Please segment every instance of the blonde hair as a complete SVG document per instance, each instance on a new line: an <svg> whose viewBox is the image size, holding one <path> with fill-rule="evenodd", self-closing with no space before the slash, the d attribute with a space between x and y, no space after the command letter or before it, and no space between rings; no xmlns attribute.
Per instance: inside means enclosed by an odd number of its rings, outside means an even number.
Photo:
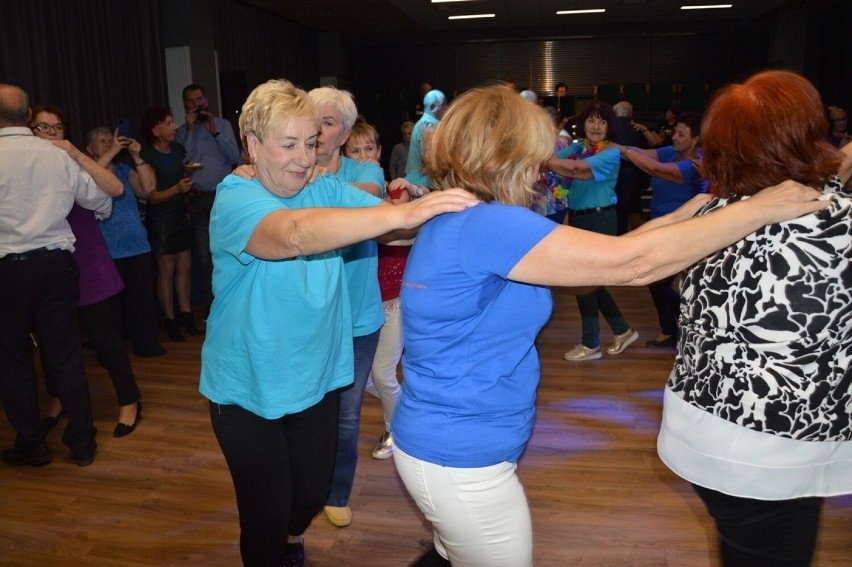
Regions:
<svg viewBox="0 0 852 567"><path fill-rule="evenodd" d="M379 135L375 127L360 118L352 125L350 135L344 145L344 147L351 145L358 141L363 140L374 143L378 147L380 148Z"/></svg>
<svg viewBox="0 0 852 567"><path fill-rule="evenodd" d="M554 123L541 107L532 105L504 85L472 89L454 101L437 127L432 144L431 159L427 160L425 168L436 189L460 187L468 190L485 202L497 201L501 203L527 206L530 202L538 169L554 150L556 135Z"/></svg>
<svg viewBox="0 0 852 567"><path fill-rule="evenodd" d="M290 118L306 116L313 118L319 130L320 116L316 107L306 92L284 79L274 79L257 86L250 94L243 105L239 120L240 134L243 146L248 149L247 136L252 133L262 143L265 137L270 134L273 128L287 122Z"/></svg>

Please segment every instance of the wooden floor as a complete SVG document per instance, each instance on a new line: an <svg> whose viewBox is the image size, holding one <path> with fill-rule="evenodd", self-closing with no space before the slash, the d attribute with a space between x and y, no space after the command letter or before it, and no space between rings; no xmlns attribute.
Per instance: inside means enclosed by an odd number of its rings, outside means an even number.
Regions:
<svg viewBox="0 0 852 567"><path fill-rule="evenodd" d="M239 565L238 522L229 475L209 424L205 401L197 392L201 338L190 338L184 343L170 343L163 337L169 355L152 359L131 359L144 396L144 418L135 434L117 440L111 436L118 411L110 383L89 349L85 352L96 422L100 430L98 459L90 467L77 468L59 439L64 422L47 439L56 458L51 465L39 468L0 467L0 566L130 566ZM656 458L655 443L661 408L661 394L674 354L633 346L620 356L584 363L567 363L560 355L579 338L579 322L574 298L557 292L555 315L539 339L543 368L537 425L519 469L533 512L536 566L642 566L700 567L717 565L713 528L700 502L684 482L675 476ZM334 527L320 514L306 534L307 565L314 567L405 566L420 553L431 532L397 478L392 461L372 460L370 450L382 431L379 400L365 396L359 462L352 500L354 522L345 530ZM852 496L830 500L826 506L814 565L822 567L852 566ZM626 316L642 335L637 346L658 333L647 289L613 290ZM0 448L12 446L14 435L5 418L0 421Z"/></svg>

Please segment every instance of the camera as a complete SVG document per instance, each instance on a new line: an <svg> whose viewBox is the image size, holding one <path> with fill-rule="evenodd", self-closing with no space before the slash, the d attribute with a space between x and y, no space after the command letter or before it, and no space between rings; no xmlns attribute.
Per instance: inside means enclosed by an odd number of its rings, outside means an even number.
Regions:
<svg viewBox="0 0 852 567"><path fill-rule="evenodd" d="M207 114L202 114L209 111L206 107L200 107L195 109L195 113L197 117L197 121L200 123L204 123L208 121L209 118Z"/></svg>

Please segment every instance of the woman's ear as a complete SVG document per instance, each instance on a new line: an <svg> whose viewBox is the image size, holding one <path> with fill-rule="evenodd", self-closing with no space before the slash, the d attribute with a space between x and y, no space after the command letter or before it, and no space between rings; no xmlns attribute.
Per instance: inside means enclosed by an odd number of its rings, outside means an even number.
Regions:
<svg viewBox="0 0 852 567"><path fill-rule="evenodd" d="M247 146L247 150L250 164L254 164L256 161L256 153L257 145L260 143L255 134L250 133L246 135Z"/></svg>

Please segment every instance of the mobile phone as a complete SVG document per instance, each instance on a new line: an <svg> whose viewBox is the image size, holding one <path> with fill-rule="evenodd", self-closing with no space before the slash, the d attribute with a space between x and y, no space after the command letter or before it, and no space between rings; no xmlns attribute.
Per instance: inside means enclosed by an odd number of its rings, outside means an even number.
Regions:
<svg viewBox="0 0 852 567"><path fill-rule="evenodd" d="M118 124L118 136L120 137L131 138L135 140L139 140L139 125L138 120L129 118L122 118Z"/></svg>

